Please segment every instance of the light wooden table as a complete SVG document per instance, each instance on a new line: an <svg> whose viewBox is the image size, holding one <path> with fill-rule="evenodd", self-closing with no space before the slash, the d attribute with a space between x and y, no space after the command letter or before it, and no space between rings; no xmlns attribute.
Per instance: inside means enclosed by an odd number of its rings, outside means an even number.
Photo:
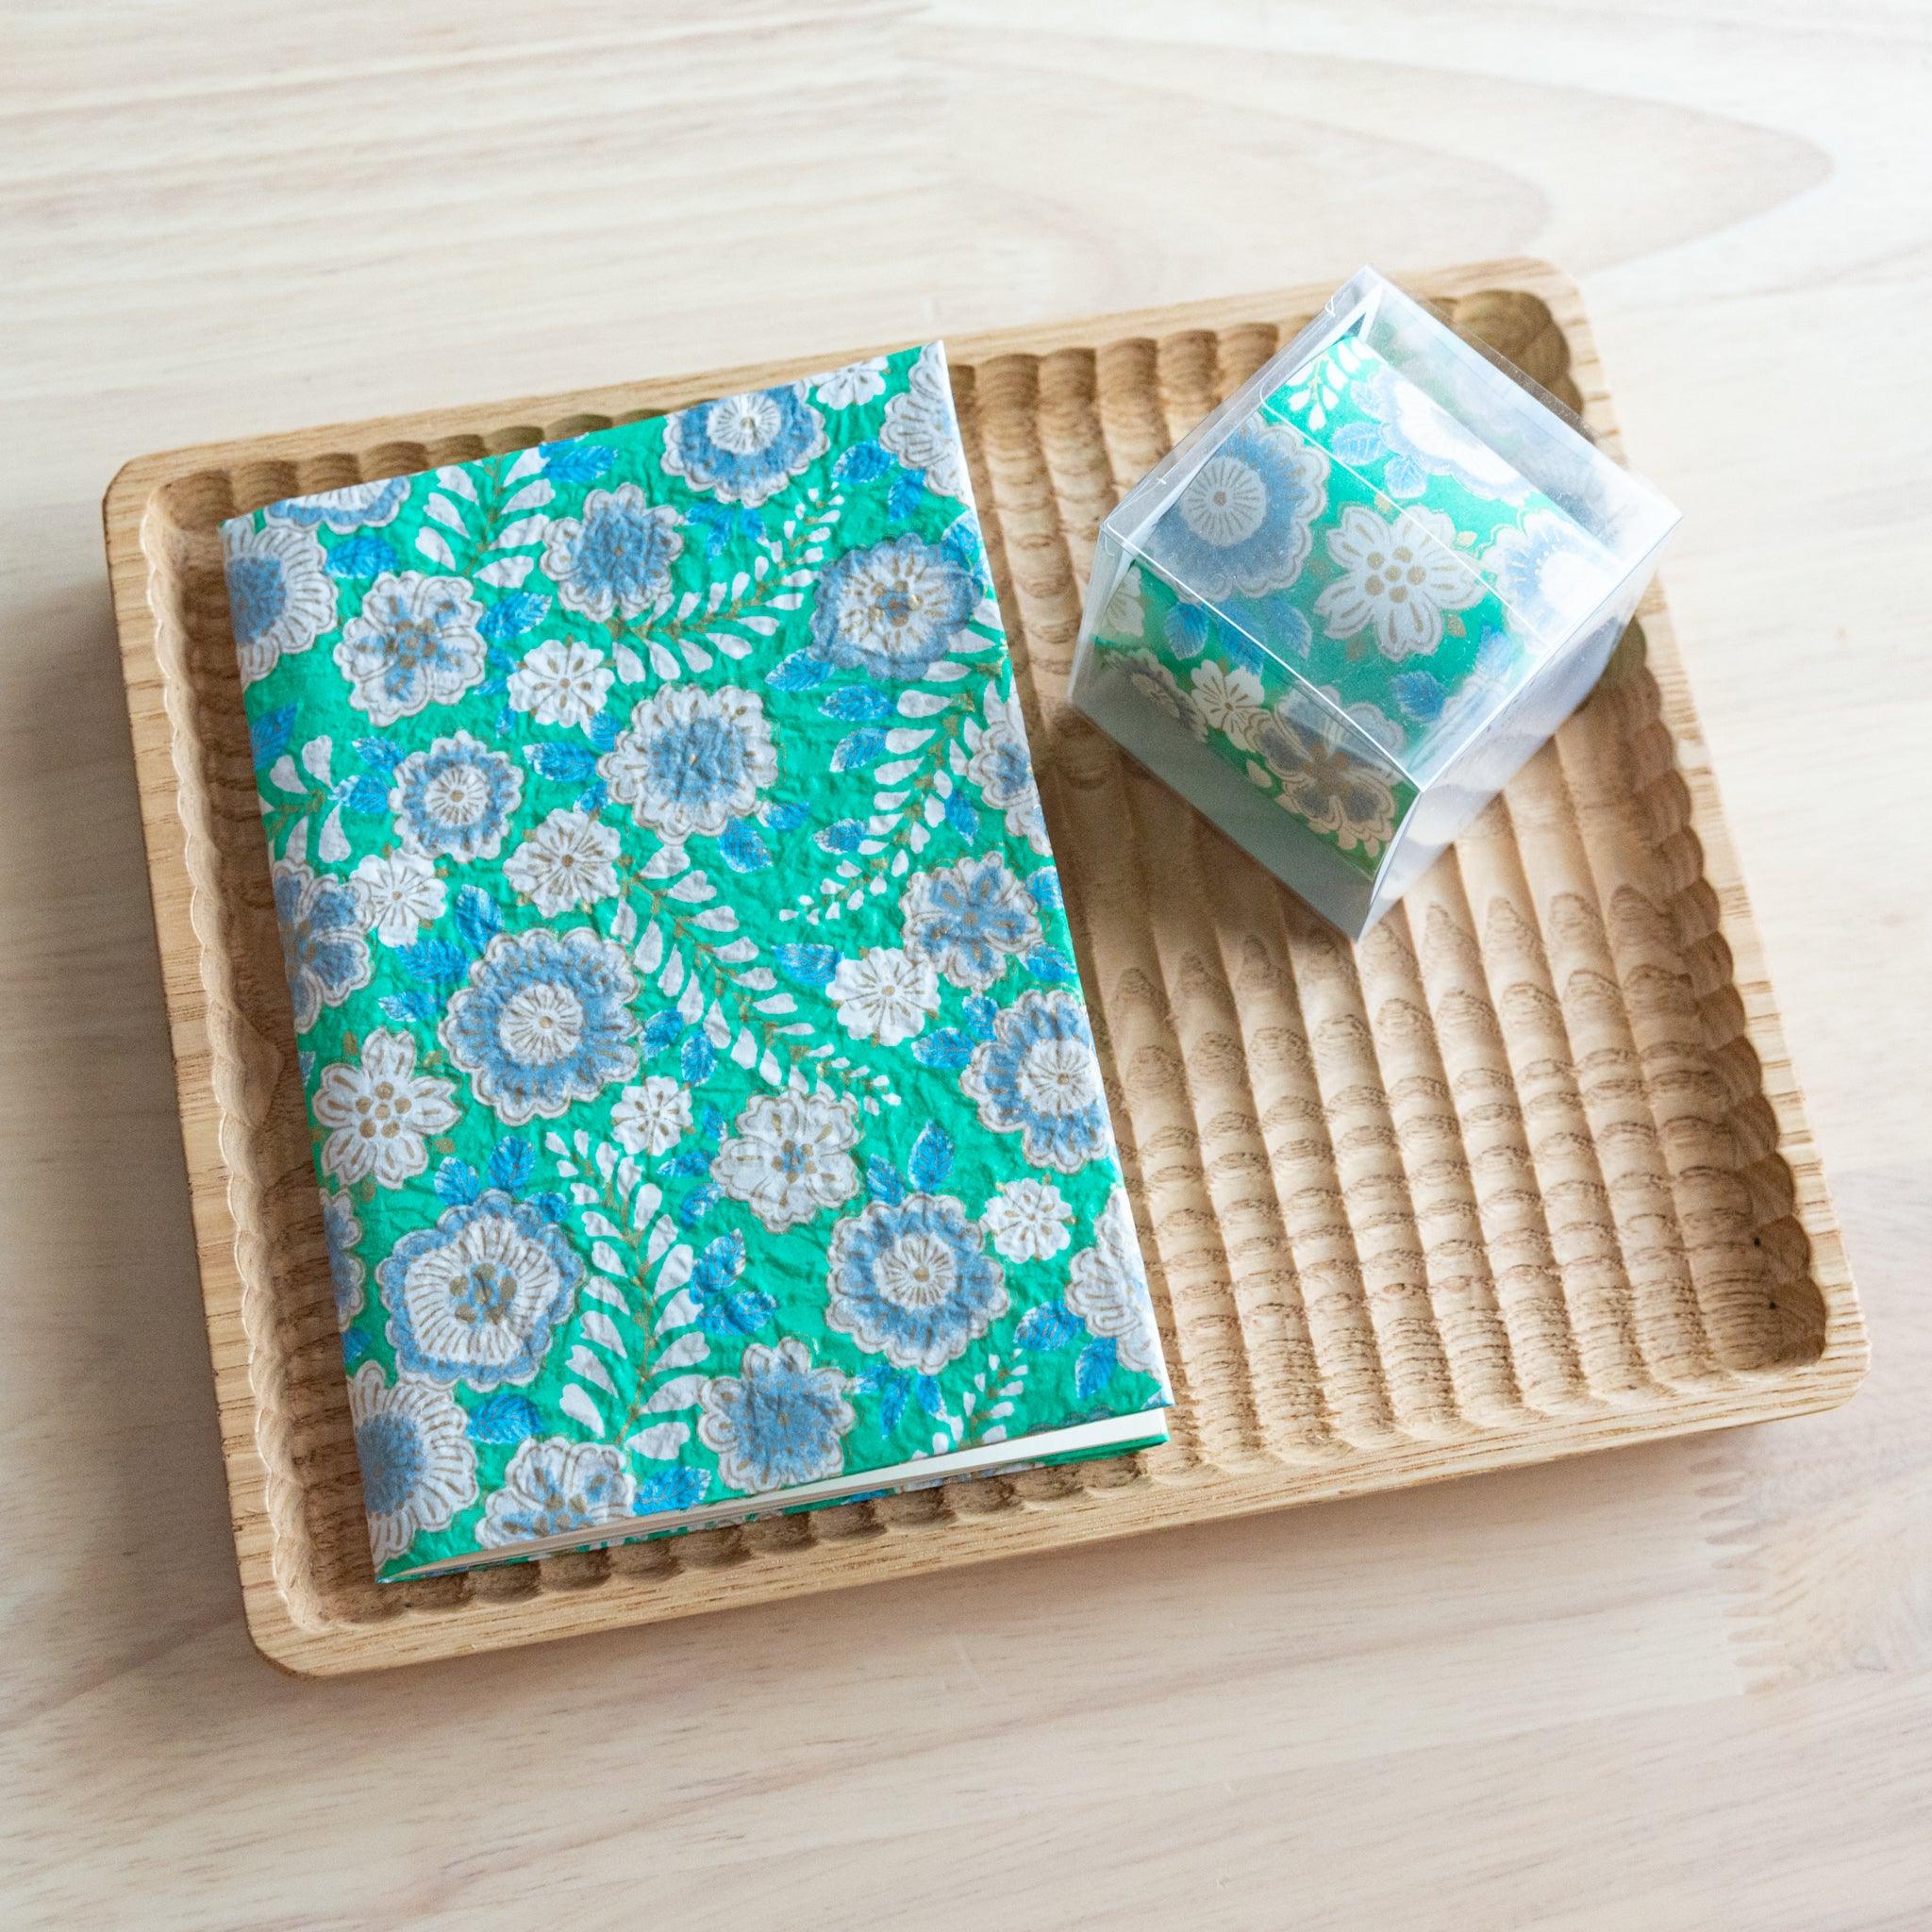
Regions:
<svg viewBox="0 0 1932 1932"><path fill-rule="evenodd" d="M1900 1928L1932 1924L1932 519L1930 20L1913 0L1569 6L1136 4L509 6L19 5L0 8L0 1414L7 1552L0 1568L0 1922L84 1925L531 1924L1464 1927ZM1666 575L1874 1336L1867 1390L1835 1416L564 1646L327 1686L285 1680L248 1649L234 1580L95 508L108 475L136 451L300 424L1342 275L1520 251L1550 256L1584 282L1635 457L1688 511Z"/></svg>

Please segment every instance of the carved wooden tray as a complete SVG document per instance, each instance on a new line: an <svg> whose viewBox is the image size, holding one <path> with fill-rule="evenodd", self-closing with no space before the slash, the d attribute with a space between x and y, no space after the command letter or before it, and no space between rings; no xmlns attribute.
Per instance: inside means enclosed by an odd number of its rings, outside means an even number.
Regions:
<svg viewBox="0 0 1932 1932"><path fill-rule="evenodd" d="M1177 1391L1172 1443L1157 1453L378 1591L370 1573L331 1299L220 568L217 522L265 501L559 437L844 360L841 344L793 361L143 457L115 478L104 508L247 1622L266 1656L305 1674L355 1671L588 1631L1817 1408L1845 1398L1863 1372L1863 1327L1667 617L1655 591L1598 692L1393 914L1355 951L1061 703L1093 538L1116 496L1321 304L1324 287L948 342L958 404ZM1412 280L1616 441L1602 378L1574 289L1543 265L1507 261Z"/></svg>

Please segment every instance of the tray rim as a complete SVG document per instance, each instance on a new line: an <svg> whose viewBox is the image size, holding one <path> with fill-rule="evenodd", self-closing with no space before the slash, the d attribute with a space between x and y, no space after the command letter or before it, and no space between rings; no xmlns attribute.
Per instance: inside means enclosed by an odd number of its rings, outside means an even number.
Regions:
<svg viewBox="0 0 1932 1932"><path fill-rule="evenodd" d="M240 1308L245 1284L223 1136L229 1125L208 1055L210 971L220 966L198 925L178 798L182 778L158 653L159 622L142 535L156 494L172 483L238 463L297 459L389 441L425 441L593 415L625 421L744 386L791 378L903 343L893 342L192 444L136 457L117 471L103 498L103 518L203 1299L246 1624L254 1644L269 1661L296 1675L332 1675L656 1621L882 1577L912 1574L1210 1518L1257 1512L1834 1407L1854 1392L1869 1359L1865 1326L1687 679L1660 592L1653 588L1643 608L1652 673L1690 798L1688 827L1699 842L1749 1041L1774 1120L1824 1314L1824 1344L1812 1359L1745 1374L1738 1387L1626 1410L1543 1419L1460 1441L1415 1440L1298 1474L1294 1493L1284 1496L1277 1464L1197 1469L1176 1481L1133 1472L1122 1485L1074 1491L1051 1509L960 1514L945 1537L894 1535L882 1527L841 1545L838 1575L790 1574L779 1552L691 1573L675 1602L644 1606L620 1583L435 1611L316 1624L299 1620L274 1571L273 1475L257 1443L258 1393ZM1328 286L1311 284L945 337L949 356L958 364L1274 320L1321 305ZM1516 290L1541 299L1568 342L1573 363L1602 369L1576 284L1548 262L1521 256L1394 276L1432 297ZM1622 446L1607 384L1588 396L1591 425L1612 451ZM1138 1492L1130 1521L1106 1500L1126 1487Z"/></svg>

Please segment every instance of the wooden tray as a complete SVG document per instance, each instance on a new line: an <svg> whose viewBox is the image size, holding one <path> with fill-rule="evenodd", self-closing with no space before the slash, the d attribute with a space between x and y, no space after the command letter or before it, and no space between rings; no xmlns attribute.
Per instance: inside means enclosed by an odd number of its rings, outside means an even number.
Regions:
<svg viewBox="0 0 1932 1932"><path fill-rule="evenodd" d="M1654 591L1597 694L1367 942L1354 951L1061 703L1096 526L1120 492L1316 308L1328 291L1308 289L948 342L958 399L1179 1401L1168 1447L1139 1457L949 1489L624 1549L377 1590L371 1579L332 1306L220 567L218 521L269 500L561 437L839 362L837 355L143 457L115 478L104 509L233 1516L249 1627L264 1655L300 1674L349 1672L631 1624L1827 1407L1853 1391L1866 1359L1861 1321L1668 621ZM1413 280L1616 442L1602 378L1574 289L1544 265L1507 261Z"/></svg>

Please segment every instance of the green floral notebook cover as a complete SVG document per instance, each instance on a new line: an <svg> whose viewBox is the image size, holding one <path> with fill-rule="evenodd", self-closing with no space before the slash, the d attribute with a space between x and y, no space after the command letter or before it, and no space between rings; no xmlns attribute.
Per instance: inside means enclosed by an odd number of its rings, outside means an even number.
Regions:
<svg viewBox="0 0 1932 1932"><path fill-rule="evenodd" d="M280 503L224 525L226 578L314 1147L376 1573L384 1580L1038 1460L1116 1452L1164 1438L1162 1357L938 344L575 440Z"/></svg>

